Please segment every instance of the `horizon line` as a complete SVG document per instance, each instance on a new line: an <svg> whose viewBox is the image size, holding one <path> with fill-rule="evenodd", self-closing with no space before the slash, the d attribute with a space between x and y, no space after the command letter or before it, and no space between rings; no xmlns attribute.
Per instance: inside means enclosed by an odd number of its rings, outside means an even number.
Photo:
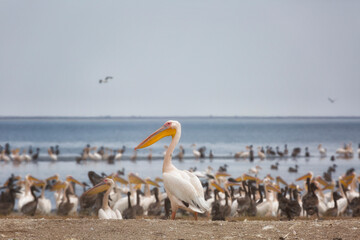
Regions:
<svg viewBox="0 0 360 240"><path fill-rule="evenodd" d="M190 115L186 116L176 115L151 116L143 115L117 116L108 115L90 116L64 116L58 115L60 116L42 115L25 116L7 115L9 116L4 115L0 115L0 119L27 119L25 118L32 119L53 119L57 118L62 119L68 119L72 118L79 119L113 119L146 118L360 118L360 116L352 115L353 116L347 115L327 115L319 116L313 115L315 116L303 115L285 115L281 116L271 115L266 115L262 116L256 115Z"/></svg>

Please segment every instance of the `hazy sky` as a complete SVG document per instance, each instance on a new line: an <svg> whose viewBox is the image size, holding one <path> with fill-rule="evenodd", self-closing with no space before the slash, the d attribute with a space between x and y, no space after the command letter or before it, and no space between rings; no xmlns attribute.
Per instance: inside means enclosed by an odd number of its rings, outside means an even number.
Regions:
<svg viewBox="0 0 360 240"><path fill-rule="evenodd" d="M266 0L262 1L212 1L206 0L152 1L98 1L80 0L58 1L0 0L0 99L2 106L0 115L32 116L36 115L57 116L159 116L179 115L272 116L360 116L360 1L313 1ZM107 84L99 84L98 80L108 75L115 77ZM332 104L327 100L328 96L338 100Z"/></svg>

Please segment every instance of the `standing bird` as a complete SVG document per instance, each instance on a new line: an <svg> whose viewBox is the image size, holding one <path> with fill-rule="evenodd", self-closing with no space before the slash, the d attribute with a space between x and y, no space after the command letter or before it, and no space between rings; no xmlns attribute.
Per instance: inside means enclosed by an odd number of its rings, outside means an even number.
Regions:
<svg viewBox="0 0 360 240"><path fill-rule="evenodd" d="M322 144L320 144L319 143L318 148L320 155L320 157L323 157L321 158L326 157L326 149L322 147Z"/></svg>
<svg viewBox="0 0 360 240"><path fill-rule="evenodd" d="M266 156L262 147L258 147L258 156L261 160L265 159Z"/></svg>
<svg viewBox="0 0 360 240"><path fill-rule="evenodd" d="M310 153L309 152L308 147L305 147L305 156L306 158L310 157Z"/></svg>
<svg viewBox="0 0 360 240"><path fill-rule="evenodd" d="M31 200L33 201L28 202L21 207L21 212L26 215L30 216L34 216L37 208L38 202L38 198L35 194L34 192L38 190L36 188L35 186L31 186L31 193L34 199L35 200Z"/></svg>
<svg viewBox="0 0 360 240"><path fill-rule="evenodd" d="M291 155L293 157L297 157L298 155L301 151L301 149L299 148L294 148Z"/></svg>
<svg viewBox="0 0 360 240"><path fill-rule="evenodd" d="M285 156L284 155L284 153L279 151L279 147L277 145L276 150L277 154L281 157Z"/></svg>
<svg viewBox="0 0 360 240"><path fill-rule="evenodd" d="M199 179L194 174L189 172L189 171L177 169L172 163L172 154L176 146L180 139L181 133L181 126L179 122L170 120L166 122L163 126L156 131L139 144L135 149L139 149L147 147L153 144L163 138L168 136L172 136L172 140L164 158L163 167L163 180L165 189L171 203L172 213L172 219L175 219L176 211L180 208L194 213L195 220L197 220L197 214L207 212L210 208L204 198L204 193L202 185Z"/></svg>
<svg viewBox="0 0 360 240"><path fill-rule="evenodd" d="M106 191L103 197L102 204L102 208L99 209L98 214L99 219L122 219L122 215L117 208L114 212L109 206L109 195L111 190L116 186L114 181L113 180L109 178L105 178L104 180L90 189L86 192L83 194L87 195L91 195Z"/></svg>
<svg viewBox="0 0 360 240"><path fill-rule="evenodd" d="M193 154L195 158L195 159L199 159L201 156L201 152L196 149L196 144L192 144L191 147L193 147Z"/></svg>
<svg viewBox="0 0 360 240"><path fill-rule="evenodd" d="M52 159L50 160L57 161L58 157L55 153L55 151L53 147L50 147L48 150L49 157Z"/></svg>

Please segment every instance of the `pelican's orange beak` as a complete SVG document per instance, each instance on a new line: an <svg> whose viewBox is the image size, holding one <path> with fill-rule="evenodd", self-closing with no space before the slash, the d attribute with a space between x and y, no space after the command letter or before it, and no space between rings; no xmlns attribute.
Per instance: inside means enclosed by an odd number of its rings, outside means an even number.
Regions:
<svg viewBox="0 0 360 240"><path fill-rule="evenodd" d="M36 178L31 175L27 175L29 176L27 177L29 181L30 180L34 182L39 182L40 180Z"/></svg>
<svg viewBox="0 0 360 240"><path fill-rule="evenodd" d="M129 182L133 184L145 184L145 181L133 173L130 173L128 176Z"/></svg>
<svg viewBox="0 0 360 240"><path fill-rule="evenodd" d="M295 180L297 181L306 180L308 178L312 179L310 178L312 178L312 174L310 172L304 175L305 176L300 177L297 179Z"/></svg>
<svg viewBox="0 0 360 240"><path fill-rule="evenodd" d="M257 178L247 174L243 174L243 180L246 181L247 180L258 181L258 179Z"/></svg>
<svg viewBox="0 0 360 240"><path fill-rule="evenodd" d="M270 190L280 193L282 192L277 188L274 186L270 184L267 184L267 188Z"/></svg>
<svg viewBox="0 0 360 240"><path fill-rule="evenodd" d="M279 182L287 186L289 185L279 176L277 177L276 178L276 182L279 183Z"/></svg>
<svg viewBox="0 0 360 240"><path fill-rule="evenodd" d="M39 181L39 182L34 183L34 186L38 187L42 187L46 185L47 184L43 181Z"/></svg>
<svg viewBox="0 0 360 240"><path fill-rule="evenodd" d="M215 181L211 182L211 186L215 187L216 189L223 193L225 193L225 190L219 185L215 182L213 182Z"/></svg>
<svg viewBox="0 0 360 240"><path fill-rule="evenodd" d="M148 184L155 186L159 188L161 186L156 182L155 182L150 179L146 179L145 182Z"/></svg>
<svg viewBox="0 0 360 240"><path fill-rule="evenodd" d="M55 191L66 188L66 183L64 182L59 182L61 181L57 182L53 185L53 186L51 190L51 191Z"/></svg>
<svg viewBox="0 0 360 240"><path fill-rule="evenodd" d="M72 177L73 176L68 176L66 179L66 181L71 182L73 182L83 187L84 185L80 182Z"/></svg>
<svg viewBox="0 0 360 240"><path fill-rule="evenodd" d="M159 177L156 177L155 180L157 182L163 182L163 179Z"/></svg>
<svg viewBox="0 0 360 240"><path fill-rule="evenodd" d="M45 181L55 180L58 181L59 180L59 176L57 175L53 175L55 176L52 176L46 179Z"/></svg>
<svg viewBox="0 0 360 240"><path fill-rule="evenodd" d="M157 130L140 143L136 148L135 146L135 150L147 147L153 144L161 139L165 137L170 136L174 137L176 133L176 130L169 127L170 126L163 125L162 127Z"/></svg>
<svg viewBox="0 0 360 240"><path fill-rule="evenodd" d="M231 175L225 172L217 172L215 176L215 178L223 177L227 177L231 176Z"/></svg>
<svg viewBox="0 0 360 240"><path fill-rule="evenodd" d="M101 182L88 190L83 194L86 195L92 195L97 194L101 192L103 192L109 189L110 188L110 184L108 182L104 181Z"/></svg>
<svg viewBox="0 0 360 240"><path fill-rule="evenodd" d="M129 182L123 178L118 176L114 176L113 179L113 180L125 185L127 185Z"/></svg>
<svg viewBox="0 0 360 240"><path fill-rule="evenodd" d="M326 182L321 176L317 176L319 177L316 177L316 181L322 185L326 187L328 184L329 186L328 182Z"/></svg>
<svg viewBox="0 0 360 240"><path fill-rule="evenodd" d="M244 181L243 180L243 178L241 176L237 178L236 177L235 181L240 182Z"/></svg>

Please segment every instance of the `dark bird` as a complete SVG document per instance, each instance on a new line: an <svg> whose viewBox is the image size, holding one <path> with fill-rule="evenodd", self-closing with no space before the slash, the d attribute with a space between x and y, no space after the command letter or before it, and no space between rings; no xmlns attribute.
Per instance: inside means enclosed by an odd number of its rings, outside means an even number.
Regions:
<svg viewBox="0 0 360 240"><path fill-rule="evenodd" d="M328 99L330 103L334 103L336 100L337 99L333 99L329 97L328 98Z"/></svg>
<svg viewBox="0 0 360 240"><path fill-rule="evenodd" d="M285 156L284 155L284 153L279 151L279 147L277 145L276 149L276 153L281 157Z"/></svg>
<svg viewBox="0 0 360 240"><path fill-rule="evenodd" d="M34 160L37 160L39 156L40 150L40 148L36 148L36 152L32 155L32 159Z"/></svg>
<svg viewBox="0 0 360 240"><path fill-rule="evenodd" d="M100 79L99 81L100 85L102 83L108 83L109 79L110 80L114 78L111 76L107 76L107 78L106 76L104 80Z"/></svg>
<svg viewBox="0 0 360 240"><path fill-rule="evenodd" d="M338 192L333 192L333 196L334 206L335 207L327 209L325 213L324 212L324 216L337 217L338 215L338 209L337 200L341 199L342 198Z"/></svg>
<svg viewBox="0 0 360 240"><path fill-rule="evenodd" d="M167 219L169 218L172 211L171 210L171 203L169 198L168 197L164 200L164 204L165 216L162 218Z"/></svg>
<svg viewBox="0 0 360 240"><path fill-rule="evenodd" d="M305 157L308 157L306 158L310 157L310 154L308 150L308 147L305 147Z"/></svg>
<svg viewBox="0 0 360 240"><path fill-rule="evenodd" d="M128 208L123 211L123 215L122 213L124 219L135 219L136 215L136 210L131 206L131 202L130 195L131 197L131 192L129 192L127 193L128 199Z"/></svg>
<svg viewBox="0 0 360 240"><path fill-rule="evenodd" d="M24 214L30 216L34 216L35 214L38 202L38 198L35 194L35 193L33 192L38 191L36 187L35 186L31 186L31 193L34 198L34 200L29 202L22 206L21 211Z"/></svg>
<svg viewBox="0 0 360 240"><path fill-rule="evenodd" d="M220 210L222 213L223 217L228 217L230 215L231 211L231 206L229 204L229 200L228 202L229 196L229 195L227 191L225 191L225 204L224 206L220 206Z"/></svg>
<svg viewBox="0 0 360 240"><path fill-rule="evenodd" d="M215 202L212 207L212 221L225 221L225 217L224 217L223 213L220 208L220 204L219 202Z"/></svg>
<svg viewBox="0 0 360 240"><path fill-rule="evenodd" d="M302 199L303 205L303 211L305 211L307 216L316 214L317 216L318 217L319 217L318 208L319 201L317 196L315 193L315 191L317 188L314 182L310 184L310 178L307 178L307 182L306 183L308 188L308 192L304 195Z"/></svg>
<svg viewBox="0 0 360 240"><path fill-rule="evenodd" d="M287 156L288 155L288 151L287 144L285 144L284 147L284 155Z"/></svg>
<svg viewBox="0 0 360 240"><path fill-rule="evenodd" d="M288 172L297 173L298 171L298 165L295 165L295 168L291 167L289 167Z"/></svg>
<svg viewBox="0 0 360 240"><path fill-rule="evenodd" d="M276 161L275 165L271 165L270 169L271 168L273 170L278 170L278 167L279 163L277 162Z"/></svg>
<svg viewBox="0 0 360 240"><path fill-rule="evenodd" d="M90 181L93 185L94 186L98 184L102 181L103 181L104 178L93 171L89 171L88 174L88 176Z"/></svg>
<svg viewBox="0 0 360 240"><path fill-rule="evenodd" d="M140 206L140 198L141 190L138 189L136 192L137 202L136 200L136 205L132 207L136 210L135 211L136 216L142 216L144 214L144 210L142 206Z"/></svg>
<svg viewBox="0 0 360 240"><path fill-rule="evenodd" d="M59 146L57 144L55 147L55 154L58 155L60 154Z"/></svg>
<svg viewBox="0 0 360 240"><path fill-rule="evenodd" d="M119 170L117 171L118 175L124 175L125 174L125 170L123 167L122 170Z"/></svg>
<svg viewBox="0 0 360 240"><path fill-rule="evenodd" d="M0 202L0 215L9 215L13 211L15 203L16 194L19 193L20 193L19 188L20 187L15 187L14 183L15 179L13 175L12 175L7 182L7 186L4 186L0 188L1 189L6 189L6 191L1 193Z"/></svg>
<svg viewBox="0 0 360 240"><path fill-rule="evenodd" d="M156 201L155 203L151 203L148 208L148 215L151 216L160 216L162 211L161 201L160 203L158 195L159 193L159 191L157 187L156 186L153 190L153 193L155 197Z"/></svg>
<svg viewBox="0 0 360 240"><path fill-rule="evenodd" d="M298 155L301 151L301 149L299 148L294 148L291 155L293 157L297 157Z"/></svg>
<svg viewBox="0 0 360 240"><path fill-rule="evenodd" d="M73 209L74 205L74 203L71 203L70 200L70 192L72 191L67 191L69 182L68 184L66 181L67 186L65 192L65 197L61 203L59 205L57 210L57 214L61 216L67 216L72 209Z"/></svg>

